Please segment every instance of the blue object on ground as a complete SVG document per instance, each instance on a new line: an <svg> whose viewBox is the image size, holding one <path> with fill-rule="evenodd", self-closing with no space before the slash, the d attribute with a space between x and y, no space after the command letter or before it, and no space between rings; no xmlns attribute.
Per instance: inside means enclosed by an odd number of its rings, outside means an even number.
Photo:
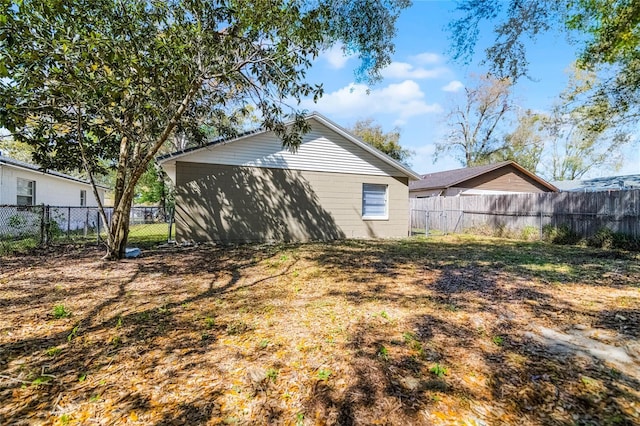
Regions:
<svg viewBox="0 0 640 426"><path fill-rule="evenodd" d="M126 248L125 251L125 257L128 258L135 258L141 255L141 250L138 248Z"/></svg>

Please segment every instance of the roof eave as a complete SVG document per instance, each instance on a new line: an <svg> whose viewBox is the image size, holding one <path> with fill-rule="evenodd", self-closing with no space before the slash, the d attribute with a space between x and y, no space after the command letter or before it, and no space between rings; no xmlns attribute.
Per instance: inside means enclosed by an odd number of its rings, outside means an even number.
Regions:
<svg viewBox="0 0 640 426"><path fill-rule="evenodd" d="M503 166L503 167L507 165L511 165L532 179L541 184L549 189L553 192L560 192L558 188L521 166L517 162L511 161Z"/></svg>
<svg viewBox="0 0 640 426"><path fill-rule="evenodd" d="M362 148L384 162L390 165L401 172L411 180L421 180L421 175L406 167L390 157L352 135L346 130L326 117L317 112L312 112L305 119L315 119ZM160 165L164 164L190 154L213 147L235 142L250 137L268 132L268 130L260 129L229 140L215 141L207 144L203 146L176 152L157 158L156 162ZM294 123L292 120L284 124L289 125Z"/></svg>
<svg viewBox="0 0 640 426"><path fill-rule="evenodd" d="M474 173L450 182L444 185L439 185L428 187L418 187L409 190L412 191L419 191L441 189L447 189L451 188L478 177L486 173L506 167L510 165L527 176L531 179L537 182L553 192L559 192L558 188L536 175L532 173L515 162L513 161L504 161L490 166L492 167L484 167Z"/></svg>
<svg viewBox="0 0 640 426"><path fill-rule="evenodd" d="M53 177L70 181L77 183L86 185L91 186L90 182L69 176L59 172L53 173L49 171L38 168L34 165L30 165L28 166L17 163L6 158L0 158L0 165L8 166L13 167L31 172L39 173ZM105 190L111 189L102 185L96 185L96 187Z"/></svg>

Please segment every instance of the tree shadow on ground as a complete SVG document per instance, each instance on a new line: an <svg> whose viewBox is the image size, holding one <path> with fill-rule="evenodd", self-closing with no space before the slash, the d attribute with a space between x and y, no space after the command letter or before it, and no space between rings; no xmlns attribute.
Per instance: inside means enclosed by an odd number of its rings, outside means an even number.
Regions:
<svg viewBox="0 0 640 426"><path fill-rule="evenodd" d="M140 376L169 375L178 380L203 367L196 362L181 366L178 354L183 357L206 354L214 349L215 335L224 333L228 325L223 321L208 326L199 316L193 319L181 314L187 305L208 304L228 293L241 291L287 274L294 262L270 275L255 279L245 275L244 270L265 260L278 251L277 247L252 248L242 247L188 252L177 250L172 253L183 261L167 262L168 252L147 253L145 261L124 261L117 264L98 261L88 263L91 270L114 276L89 283L84 275L57 277L57 268L45 267L53 263L64 264L71 260L63 255L54 262L38 260L37 256L28 268L21 262L10 262L12 270L2 269L10 277L13 271L22 281L29 279L29 286L16 284L4 287L2 292L23 293L17 297L3 298L2 304L6 314L18 317L36 313L35 321L50 331L43 333L18 333L16 338L5 338L0 345L0 397L13 409L0 413L0 423L19 423L27 421L41 421L62 413L59 408L61 394L85 395L85 399L100 401L102 395L117 387L118 364L126 358L145 360L134 369ZM142 393L136 390L120 391L118 399L106 401L117 409L111 414L127 417L131 411L141 419L149 408L149 388ZM212 412L198 400L180 405L180 411L167 413L163 424L184 424L183 420L202 420ZM141 290L135 283L150 276L172 277L161 291L144 292L146 303L138 306L136 296ZM195 291L185 293L180 287L183 279L195 276L207 277L209 282L199 282ZM51 306L63 299L70 316L57 319L51 316ZM44 271L35 280L28 269L39 262ZM16 325L1 327L10 336L14 334ZM70 255L76 262L87 262L76 254ZM165 366L174 357L176 368ZM216 395L208 393L200 396L205 399ZM52 291L52 287L62 286L66 288ZM19 394L21 401L13 399Z"/></svg>
<svg viewBox="0 0 640 426"><path fill-rule="evenodd" d="M426 421L422 411L432 405L434 392L448 392L452 390L445 380L429 372L429 362L439 356L427 350L416 350L419 340L413 338L405 341L393 340L392 327L366 322L361 322L354 325L350 331L348 340L341 350L352 354L349 361L349 385L344 389L336 386L330 381L318 381L313 389L305 405L304 411L318 419L324 419L330 424L350 425L359 424L418 424Z"/></svg>
<svg viewBox="0 0 640 426"><path fill-rule="evenodd" d="M532 276L545 281L575 281L583 273L560 268L534 272L526 266L564 263L576 268L583 266L584 258L555 249L534 258L539 252L539 245L528 246L529 252L519 253L520 244L496 247L474 243L472 251L415 242L384 242L372 246L365 242L353 242L319 254L316 259L331 274L343 269L357 276L364 269L378 277L356 287L332 290L328 295L343 297L355 304L383 300L398 306L419 302L436 308L440 314L415 316L410 328L415 334L407 340L420 349L420 356L398 356L397 360L381 363L376 348L393 346L394 338L381 327L360 327L345 350L354 351L352 370L357 380L345 393L338 393L323 385L310 401L307 409L340 419L340 424L368 423L354 420L372 411L370 421L383 421L385 417L376 407L382 401L402 412L408 422L427 421L416 414L434 410L434 391L459 396L495 409L495 414L485 409L477 419L500 423L518 422L572 424L577 421L586 424L633 424L637 419L632 407L640 402L640 395L631 391L638 388L638 379L613 369L600 359L576 350L559 353L552 346L527 338L537 326L517 317L519 309L525 309L528 317L543 324L567 325L581 318L595 327L613 329L628 337L634 337L637 309L602 311L599 315L569 299L559 298L542 286L526 281ZM488 395L484 395L460 377L446 377L441 389L433 389L427 378L434 375L428 369L435 363L441 363L454 370L464 370L470 362L486 380ZM408 267L413 268L418 278L421 268L427 278L413 280L413 284L428 291L416 297L408 287L404 293L378 282L399 277ZM462 360L459 354L471 350L480 360ZM601 283L594 280L593 285L619 287L621 281ZM412 392L408 392L401 377L411 377ZM621 286L636 286L632 273ZM464 321L446 320L448 316L465 318ZM590 285L590 274L586 274L586 285ZM369 265L386 265L377 270ZM598 255L595 259L610 259Z"/></svg>
<svg viewBox="0 0 640 426"><path fill-rule="evenodd" d="M597 327L637 338L637 310L630 306L596 312L562 294L571 284L544 284L551 279L574 280L577 272L564 268L533 272L522 265L545 265L552 260L578 267L571 255L550 249L537 261L538 246L475 244L462 246L413 240L394 241L350 241L321 244L190 248L146 252L144 258L115 264L70 256L57 259L12 261L2 272L3 308L11 324L1 322L0 349L0 398L7 403L0 411L0 423L42 423L65 413L64 407L81 407L104 422L138 421L149 425L245 421L247 411L256 423L294 423L291 411L304 415L304 422L323 421L329 424L431 424L438 420L435 413L453 409L464 420L481 420L493 424L526 422L544 424L632 424L631 404L639 404L638 381L627 373L610 368L604 361L570 350L559 354L552 345L533 339L535 322L549 326L571 326L578 317ZM630 287L637 274L630 271L622 283L584 283L608 291ZM285 380L295 382L301 399L300 406L287 407ZM74 313L70 318L53 319L50 315L52 305L61 301ZM235 371L254 362L261 369L251 378L239 378ZM310 324L290 324L298 309L311 311ZM335 370L322 376L320 372L325 358L337 360ZM304 362L311 357L305 371L296 370L291 364ZM235 405L239 399L251 405L245 408ZM339 336L328 344L326 334ZM308 349L295 343L309 340ZM596 270L608 267L596 260ZM264 375L270 366L273 378ZM328 333L330 327L345 330Z"/></svg>

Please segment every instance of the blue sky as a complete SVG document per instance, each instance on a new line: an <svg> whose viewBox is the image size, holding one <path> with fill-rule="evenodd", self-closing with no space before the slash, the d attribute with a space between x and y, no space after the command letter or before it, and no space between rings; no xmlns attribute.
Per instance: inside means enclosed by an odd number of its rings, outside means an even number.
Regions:
<svg viewBox="0 0 640 426"><path fill-rule="evenodd" d="M454 1L416 0L411 8L404 11L398 23L398 33L395 40L396 48L392 64L383 71L384 80L370 87L355 81L354 71L358 64L357 58L344 56L338 46L324 53L317 61L308 75L310 81L324 83L325 95L316 105L311 101L302 103L305 109L318 111L344 127L349 127L359 119L372 118L389 131L396 125L401 129L401 145L416 152L411 168L420 173L427 173L461 167L460 163L450 157L442 157L434 165L433 156L436 141L448 132L444 122L444 114L466 84L470 82L469 75L485 73L488 67L480 65L483 49L492 41L488 30L478 46L476 58L468 65L453 62L447 53L449 43L446 25L453 18ZM557 95L564 89L568 79L566 71L576 56L575 47L569 46L563 34L547 34L528 45L531 80L523 79L514 88L513 93L516 103L523 108L548 111ZM609 170L594 170L585 177L640 173L640 149L638 145L627 149L623 168L616 173Z"/></svg>

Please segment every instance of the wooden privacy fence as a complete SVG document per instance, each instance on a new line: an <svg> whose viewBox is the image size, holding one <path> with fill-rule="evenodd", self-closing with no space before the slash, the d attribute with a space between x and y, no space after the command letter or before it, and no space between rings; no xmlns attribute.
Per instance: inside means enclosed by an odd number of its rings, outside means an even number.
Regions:
<svg viewBox="0 0 640 426"><path fill-rule="evenodd" d="M478 230L491 230L495 233L538 233L541 239L545 226L561 227L566 226L576 234L588 238L603 228L635 238L640 238L640 190L578 193L574 192L529 194L484 195L474 196L410 198L410 225L412 234L457 233Z"/></svg>

